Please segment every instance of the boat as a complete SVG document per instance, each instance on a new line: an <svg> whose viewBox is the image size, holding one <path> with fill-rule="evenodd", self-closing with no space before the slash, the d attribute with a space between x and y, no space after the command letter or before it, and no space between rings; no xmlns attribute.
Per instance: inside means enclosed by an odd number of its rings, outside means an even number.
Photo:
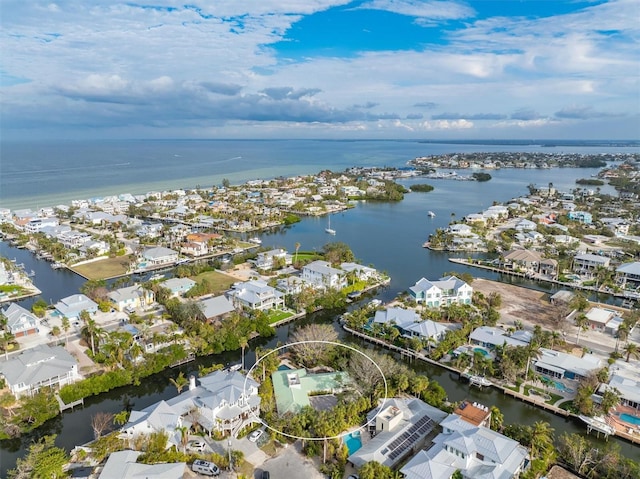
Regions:
<svg viewBox="0 0 640 479"><path fill-rule="evenodd" d="M362 292L361 290L357 290L349 293L348 293L347 297L352 300L355 299L359 298L362 294Z"/></svg>
<svg viewBox="0 0 640 479"><path fill-rule="evenodd" d="M434 217L436 216L434 212L430 210L429 210L427 214L428 214L429 217Z"/></svg>
<svg viewBox="0 0 640 479"><path fill-rule="evenodd" d="M490 381L483 376L471 375L470 374L469 379L470 385L474 385L480 387L490 386L492 385L491 381Z"/></svg>
<svg viewBox="0 0 640 479"><path fill-rule="evenodd" d="M329 227L325 228L325 232L331 235L335 235L336 233L336 231L335 230L331 228L331 220L330 222L331 215L329 215L328 220L328 226Z"/></svg>
<svg viewBox="0 0 640 479"><path fill-rule="evenodd" d="M605 434L605 436L614 435L616 432L615 428L608 424L605 417L599 416L590 417L582 415L579 415L578 418L587 424L587 432L589 433L593 430L597 431L596 432Z"/></svg>
<svg viewBox="0 0 640 479"><path fill-rule="evenodd" d="M165 278L165 275L161 274L153 274L149 279L149 281L157 281L161 280Z"/></svg>
<svg viewBox="0 0 640 479"><path fill-rule="evenodd" d="M262 240L260 238L256 237L251 237L253 238L249 238L248 241L249 242L256 244L258 244L258 245L262 243Z"/></svg>
<svg viewBox="0 0 640 479"><path fill-rule="evenodd" d="M51 265L52 269L60 269L65 267L62 263L56 262L55 262Z"/></svg>

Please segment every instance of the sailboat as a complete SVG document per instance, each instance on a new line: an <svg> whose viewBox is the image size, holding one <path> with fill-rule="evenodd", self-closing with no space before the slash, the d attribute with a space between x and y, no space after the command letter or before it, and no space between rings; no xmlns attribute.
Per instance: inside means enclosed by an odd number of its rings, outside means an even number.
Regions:
<svg viewBox="0 0 640 479"><path fill-rule="evenodd" d="M434 212L430 210L429 210L427 214L428 214L429 217L434 217L436 216Z"/></svg>
<svg viewBox="0 0 640 479"><path fill-rule="evenodd" d="M336 233L336 231L335 230L331 228L331 223L330 221L331 215L329 215L328 220L328 226L329 227L325 228L325 232L331 235L335 235Z"/></svg>

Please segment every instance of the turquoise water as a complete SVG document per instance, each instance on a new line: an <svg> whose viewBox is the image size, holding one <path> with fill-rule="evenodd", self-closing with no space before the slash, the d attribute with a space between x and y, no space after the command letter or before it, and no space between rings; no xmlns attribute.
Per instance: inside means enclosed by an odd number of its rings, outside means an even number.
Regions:
<svg viewBox="0 0 640 479"><path fill-rule="evenodd" d="M485 356L489 356L489 353L485 350L481 348L474 348L474 352L476 352L480 353Z"/></svg>
<svg viewBox="0 0 640 479"><path fill-rule="evenodd" d="M279 371L288 370L292 369L288 367L289 366L284 365L280 365L278 368Z"/></svg>
<svg viewBox="0 0 640 479"><path fill-rule="evenodd" d="M624 413L619 415L619 417L621 420L630 424L636 425L640 425L640 417Z"/></svg>
<svg viewBox="0 0 640 479"><path fill-rule="evenodd" d="M350 454L354 453L362 447L362 442L360 437L360 433L358 430L347 435L344 439L344 443L346 444Z"/></svg>
<svg viewBox="0 0 640 479"><path fill-rule="evenodd" d="M557 381L553 381L554 384L557 390L569 393L573 393L575 391L572 389L567 387L562 383Z"/></svg>

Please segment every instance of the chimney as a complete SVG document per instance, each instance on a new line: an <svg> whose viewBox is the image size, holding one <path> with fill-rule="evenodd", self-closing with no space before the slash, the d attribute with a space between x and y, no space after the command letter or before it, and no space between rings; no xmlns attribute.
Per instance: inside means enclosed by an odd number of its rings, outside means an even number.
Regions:
<svg viewBox="0 0 640 479"><path fill-rule="evenodd" d="M189 378L189 390L191 391L195 389L196 387L196 379L194 375L190 375Z"/></svg>

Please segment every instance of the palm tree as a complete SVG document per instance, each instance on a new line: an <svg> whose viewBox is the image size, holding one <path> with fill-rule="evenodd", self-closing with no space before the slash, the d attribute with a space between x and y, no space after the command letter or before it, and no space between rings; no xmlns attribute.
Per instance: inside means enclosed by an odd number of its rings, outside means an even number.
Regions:
<svg viewBox="0 0 640 479"><path fill-rule="evenodd" d="M244 357L245 349L248 345L248 338L245 336L243 336L239 338L239 346L241 347L242 353L242 370L246 369L245 368L245 359Z"/></svg>
<svg viewBox="0 0 640 479"><path fill-rule="evenodd" d="M589 322L587 316L583 313L581 313L577 315L575 319L575 323L578 328L576 343L577 346L579 343L580 333L583 331L587 331L588 329Z"/></svg>
<svg viewBox="0 0 640 479"><path fill-rule="evenodd" d="M4 350L5 354L5 360L9 359L8 358L8 351L9 345L15 341L15 337L11 332L7 331L4 331L0 336L0 344Z"/></svg>
<svg viewBox="0 0 640 479"><path fill-rule="evenodd" d="M187 427L185 426L180 426L175 428L176 430L180 432L181 444L183 449L183 453L187 454L186 453L186 447L188 443L189 437L188 433L189 431Z"/></svg>
<svg viewBox="0 0 640 479"><path fill-rule="evenodd" d="M80 318L86 323L82 330L82 334L89 336L91 344L92 353L95 355L95 336L99 334L101 331L96 322L89 314L86 310L82 310L80 314Z"/></svg>
<svg viewBox="0 0 640 479"><path fill-rule="evenodd" d="M185 377L183 372L181 371L178 376L177 378L169 378L169 381L176 387L178 394L180 394L182 390L189 382L189 380Z"/></svg>
<svg viewBox="0 0 640 479"><path fill-rule="evenodd" d="M299 242L296 242L295 245L295 255L294 264L297 264L298 256L298 252L301 245Z"/></svg>
<svg viewBox="0 0 640 479"><path fill-rule="evenodd" d="M626 362L629 362L631 356L633 356L637 360L640 356L640 348L637 344L629 342L628 342L623 350L623 351L626 355Z"/></svg>
<svg viewBox="0 0 640 479"><path fill-rule="evenodd" d="M65 316L63 316L62 319L61 326L65 333L65 343L68 347L68 332L70 328L70 323L69 319Z"/></svg>
<svg viewBox="0 0 640 479"><path fill-rule="evenodd" d="M545 455L540 453L545 453L553 449L553 433L554 429L550 427L549 423L542 421L536 421L532 427L531 444L531 458L538 458Z"/></svg>
<svg viewBox="0 0 640 479"><path fill-rule="evenodd" d="M497 406L493 405L490 409L491 414L490 419L490 429L495 431L499 431L502 427L504 420L504 416Z"/></svg>

